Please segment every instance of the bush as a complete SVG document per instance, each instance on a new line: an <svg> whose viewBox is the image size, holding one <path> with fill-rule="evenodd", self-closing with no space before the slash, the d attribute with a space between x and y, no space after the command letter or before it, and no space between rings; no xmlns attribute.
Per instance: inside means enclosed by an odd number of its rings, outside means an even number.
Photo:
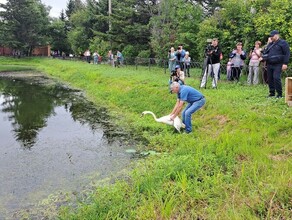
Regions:
<svg viewBox="0 0 292 220"><path fill-rule="evenodd" d="M151 53L150 50L144 50L140 51L140 53L138 55L139 58L150 58Z"/></svg>
<svg viewBox="0 0 292 220"><path fill-rule="evenodd" d="M123 53L124 57L136 57L138 54L136 48L132 45L128 45L123 49Z"/></svg>

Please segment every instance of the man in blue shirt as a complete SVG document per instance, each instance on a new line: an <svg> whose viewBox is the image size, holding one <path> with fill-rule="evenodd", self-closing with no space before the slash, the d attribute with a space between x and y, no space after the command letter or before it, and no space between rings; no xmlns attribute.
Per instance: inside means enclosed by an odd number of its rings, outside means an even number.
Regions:
<svg viewBox="0 0 292 220"><path fill-rule="evenodd" d="M177 93L177 101L170 115L171 115L171 120L175 120L174 119L181 111L185 102L188 104L182 112L182 120L185 125L185 132L188 133L192 132L192 128L191 119L192 114L198 110L204 105L206 101L205 98L202 93L191 87L186 85L181 85L177 82L173 82L171 85L171 89L172 93Z"/></svg>
<svg viewBox="0 0 292 220"><path fill-rule="evenodd" d="M275 97L275 89L277 93L276 99L277 98L282 98L282 90L281 75L282 71L286 70L289 61L290 53L290 49L288 43L284 40L279 38L279 32L275 30L274 30L270 33L270 37L272 42L268 44L267 49L268 53L268 57L266 61L267 65L267 72L269 88L269 96L267 97Z"/></svg>

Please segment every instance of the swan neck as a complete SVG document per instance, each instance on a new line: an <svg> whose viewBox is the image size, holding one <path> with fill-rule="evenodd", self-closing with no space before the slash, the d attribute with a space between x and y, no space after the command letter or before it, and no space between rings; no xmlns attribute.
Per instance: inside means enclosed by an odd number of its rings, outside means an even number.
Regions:
<svg viewBox="0 0 292 220"><path fill-rule="evenodd" d="M156 121L157 119L157 118L155 114L153 112L149 111L144 114L151 114Z"/></svg>

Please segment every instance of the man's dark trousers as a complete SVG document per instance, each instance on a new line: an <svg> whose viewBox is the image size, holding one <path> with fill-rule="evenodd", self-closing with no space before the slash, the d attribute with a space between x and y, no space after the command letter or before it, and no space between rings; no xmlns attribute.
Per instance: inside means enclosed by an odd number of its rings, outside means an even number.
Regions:
<svg viewBox="0 0 292 220"><path fill-rule="evenodd" d="M275 89L277 92L278 96L282 96L282 85L281 80L282 64L268 64L267 69L268 81L269 87L269 91L270 95L274 96L275 94Z"/></svg>

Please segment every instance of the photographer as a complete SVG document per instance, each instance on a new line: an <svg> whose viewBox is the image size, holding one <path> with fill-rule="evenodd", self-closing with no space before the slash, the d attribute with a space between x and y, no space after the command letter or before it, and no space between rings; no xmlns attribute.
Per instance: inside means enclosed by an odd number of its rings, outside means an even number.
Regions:
<svg viewBox="0 0 292 220"><path fill-rule="evenodd" d="M176 65L175 69L176 70L172 72L170 78L169 83L169 87L173 82L177 82L181 85L184 85L185 84L184 79L185 81L185 76L183 71L181 71L180 65ZM171 90L170 91L171 93Z"/></svg>
<svg viewBox="0 0 292 220"><path fill-rule="evenodd" d="M236 49L233 50L229 56L229 58L231 58L232 65L231 70L231 76L230 80L232 81L235 80L238 82L240 78L241 72L243 68L244 64L244 60L246 59L246 54L242 47L243 46L241 42L238 42L236 45Z"/></svg>
<svg viewBox="0 0 292 220"><path fill-rule="evenodd" d="M260 41L256 41L254 46L251 50L249 54L250 61L249 62L249 71L247 81L248 85L252 85L250 84L257 85L259 82L259 66L261 54L261 50L260 45L261 47L261 43Z"/></svg>
<svg viewBox="0 0 292 220"><path fill-rule="evenodd" d="M212 83L212 88L217 88L218 76L220 68L220 56L222 53L221 49L218 44L218 40L217 38L213 38L211 44L207 46L205 51L206 59L206 66L201 82L200 88L206 88L207 77L208 75L212 77L213 78Z"/></svg>

